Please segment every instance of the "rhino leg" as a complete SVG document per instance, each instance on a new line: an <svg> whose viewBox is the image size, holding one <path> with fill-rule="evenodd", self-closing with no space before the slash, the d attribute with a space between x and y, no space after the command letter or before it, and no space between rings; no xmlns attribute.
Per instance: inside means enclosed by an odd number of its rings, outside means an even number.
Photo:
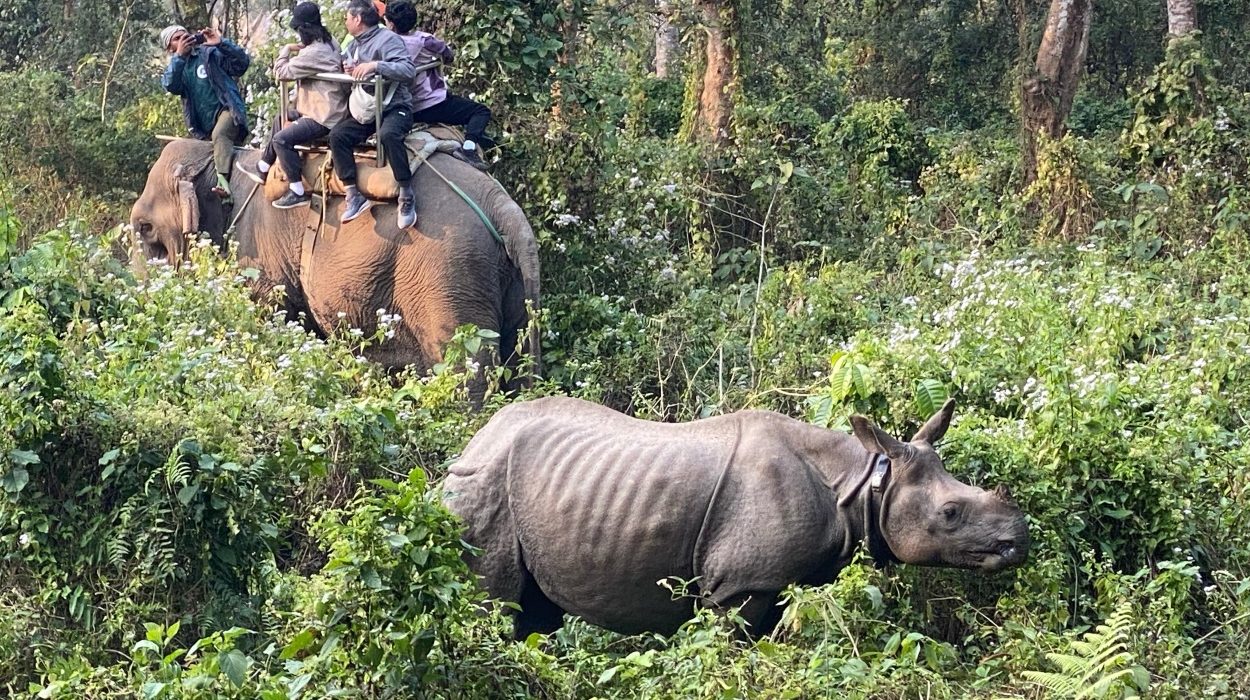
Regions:
<svg viewBox="0 0 1250 700"><path fill-rule="evenodd" d="M519 600L521 610L515 613L514 622L514 638L518 641L524 641L531 633L549 634L559 629L563 624L563 617L566 612L544 594L532 575L525 571L523 587Z"/></svg>
<svg viewBox="0 0 1250 700"><path fill-rule="evenodd" d="M783 608L778 606L779 592L756 592L740 594L733 596L723 603L716 605L717 609L725 611L739 607L738 614L748 625L742 632L742 636L749 639L756 639L770 634L781 620Z"/></svg>

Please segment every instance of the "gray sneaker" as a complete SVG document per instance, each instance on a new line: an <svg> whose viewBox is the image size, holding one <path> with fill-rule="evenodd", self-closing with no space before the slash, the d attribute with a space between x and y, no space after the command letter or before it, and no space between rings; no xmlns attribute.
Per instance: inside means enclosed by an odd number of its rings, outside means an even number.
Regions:
<svg viewBox="0 0 1250 700"><path fill-rule="evenodd" d="M312 198L308 193L302 195L297 194L293 191L288 190L282 197L272 202L272 206L278 209L290 209L302 206L309 206Z"/></svg>
<svg viewBox="0 0 1250 700"><path fill-rule="evenodd" d="M397 226L401 229L406 229L415 225L417 221L415 209L415 196L410 187L401 189L398 202Z"/></svg>
<svg viewBox="0 0 1250 700"><path fill-rule="evenodd" d="M407 229L407 227L416 225L416 200L412 197L399 196L399 214L395 218L395 225L400 227L400 229Z"/></svg>
<svg viewBox="0 0 1250 700"><path fill-rule="evenodd" d="M358 217L371 207L372 202L361 194L356 186L347 186L343 212L340 219L341 223L346 223L351 221Z"/></svg>

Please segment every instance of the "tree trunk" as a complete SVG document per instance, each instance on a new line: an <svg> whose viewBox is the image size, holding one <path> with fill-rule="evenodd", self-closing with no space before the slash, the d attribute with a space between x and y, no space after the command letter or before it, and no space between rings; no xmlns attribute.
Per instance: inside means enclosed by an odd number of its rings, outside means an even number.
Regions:
<svg viewBox="0 0 1250 700"><path fill-rule="evenodd" d="M658 78L667 78L671 76L672 65L676 58L678 50L678 31L671 21L671 15L672 9L670 0L657 0L655 42L654 74Z"/></svg>
<svg viewBox="0 0 1250 700"><path fill-rule="evenodd" d="M1196 29L1196 0L1167 0L1168 28L1169 40L1187 35Z"/></svg>
<svg viewBox="0 0 1250 700"><path fill-rule="evenodd" d="M1051 0L1044 33L1038 51L1034 70L1023 81L1021 94L1025 182L1030 183L1036 178L1038 133L1044 133L1053 140L1062 137L1084 66L1093 11L1092 0Z"/></svg>
<svg viewBox="0 0 1250 700"><path fill-rule="evenodd" d="M210 25L211 19L208 9L201 0L174 0L178 22L193 32Z"/></svg>
<svg viewBox="0 0 1250 700"><path fill-rule="evenodd" d="M567 76L571 68L576 66L576 51L579 40L580 14L580 7L577 0L563 0L561 4L562 13L561 28L562 46L557 56L555 69L557 74L550 87L551 109L548 129L549 135L567 131L571 117L568 113L569 97L565 92L562 76Z"/></svg>
<svg viewBox="0 0 1250 700"><path fill-rule="evenodd" d="M694 140L716 145L722 144L730 139L732 110L737 87L738 63L735 0L696 0L707 36L704 72L695 95L695 110L689 133Z"/></svg>

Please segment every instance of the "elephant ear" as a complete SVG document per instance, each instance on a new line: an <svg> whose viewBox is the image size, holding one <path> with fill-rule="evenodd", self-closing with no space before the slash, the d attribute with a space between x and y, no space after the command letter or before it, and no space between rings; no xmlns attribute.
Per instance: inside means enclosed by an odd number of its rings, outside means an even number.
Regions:
<svg viewBox="0 0 1250 700"><path fill-rule="evenodd" d="M199 229L200 215L198 199L194 182L188 174L183 164L177 164L170 170L175 184L175 198L178 207L181 226L181 233L196 233Z"/></svg>

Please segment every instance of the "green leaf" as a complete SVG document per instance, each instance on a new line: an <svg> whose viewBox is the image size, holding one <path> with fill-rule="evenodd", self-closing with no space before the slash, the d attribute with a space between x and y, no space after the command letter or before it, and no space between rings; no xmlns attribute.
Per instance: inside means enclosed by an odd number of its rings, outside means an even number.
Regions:
<svg viewBox="0 0 1250 700"><path fill-rule="evenodd" d="M409 544L410 542L408 537L402 534L396 533L388 535L385 539L393 548L401 548Z"/></svg>
<svg viewBox="0 0 1250 700"><path fill-rule="evenodd" d="M218 659L220 667L234 685L241 687L246 679L246 675L250 659L239 650L235 649L230 651L219 654Z"/></svg>
<svg viewBox="0 0 1250 700"><path fill-rule="evenodd" d="M851 375L852 362L847 354L840 351L831 357L830 386L832 398L835 402L843 402L853 389L853 381Z"/></svg>
<svg viewBox="0 0 1250 700"><path fill-rule="evenodd" d="M293 658L314 641L315 635L313 629L305 629L292 638L292 639L282 650L279 657L282 660L288 660Z"/></svg>
<svg viewBox="0 0 1250 700"><path fill-rule="evenodd" d="M916 400L917 416L927 417L937 413L948 397L948 393L944 385L936 379L928 378L918 381L916 389Z"/></svg>
<svg viewBox="0 0 1250 700"><path fill-rule="evenodd" d="M600 674L596 683L598 685L603 685L611 681L619 671L621 667L618 665L610 667Z"/></svg>
<svg viewBox="0 0 1250 700"><path fill-rule="evenodd" d="M25 468L19 467L15 467L8 472L3 478L0 478L0 483L5 491L11 494L16 494L21 492L29 482L29 473Z"/></svg>
<svg viewBox="0 0 1250 700"><path fill-rule="evenodd" d="M177 499L183 506L188 505L198 492L200 487L196 484L190 484L183 487L177 493Z"/></svg>
<svg viewBox="0 0 1250 700"><path fill-rule="evenodd" d="M293 699L298 698L304 689L310 681L312 677L312 673L305 673L290 680L288 686L288 698Z"/></svg>
<svg viewBox="0 0 1250 700"><path fill-rule="evenodd" d="M39 463L40 459L36 453L26 450L14 449L9 452L9 457L12 462L17 465L22 466Z"/></svg>

